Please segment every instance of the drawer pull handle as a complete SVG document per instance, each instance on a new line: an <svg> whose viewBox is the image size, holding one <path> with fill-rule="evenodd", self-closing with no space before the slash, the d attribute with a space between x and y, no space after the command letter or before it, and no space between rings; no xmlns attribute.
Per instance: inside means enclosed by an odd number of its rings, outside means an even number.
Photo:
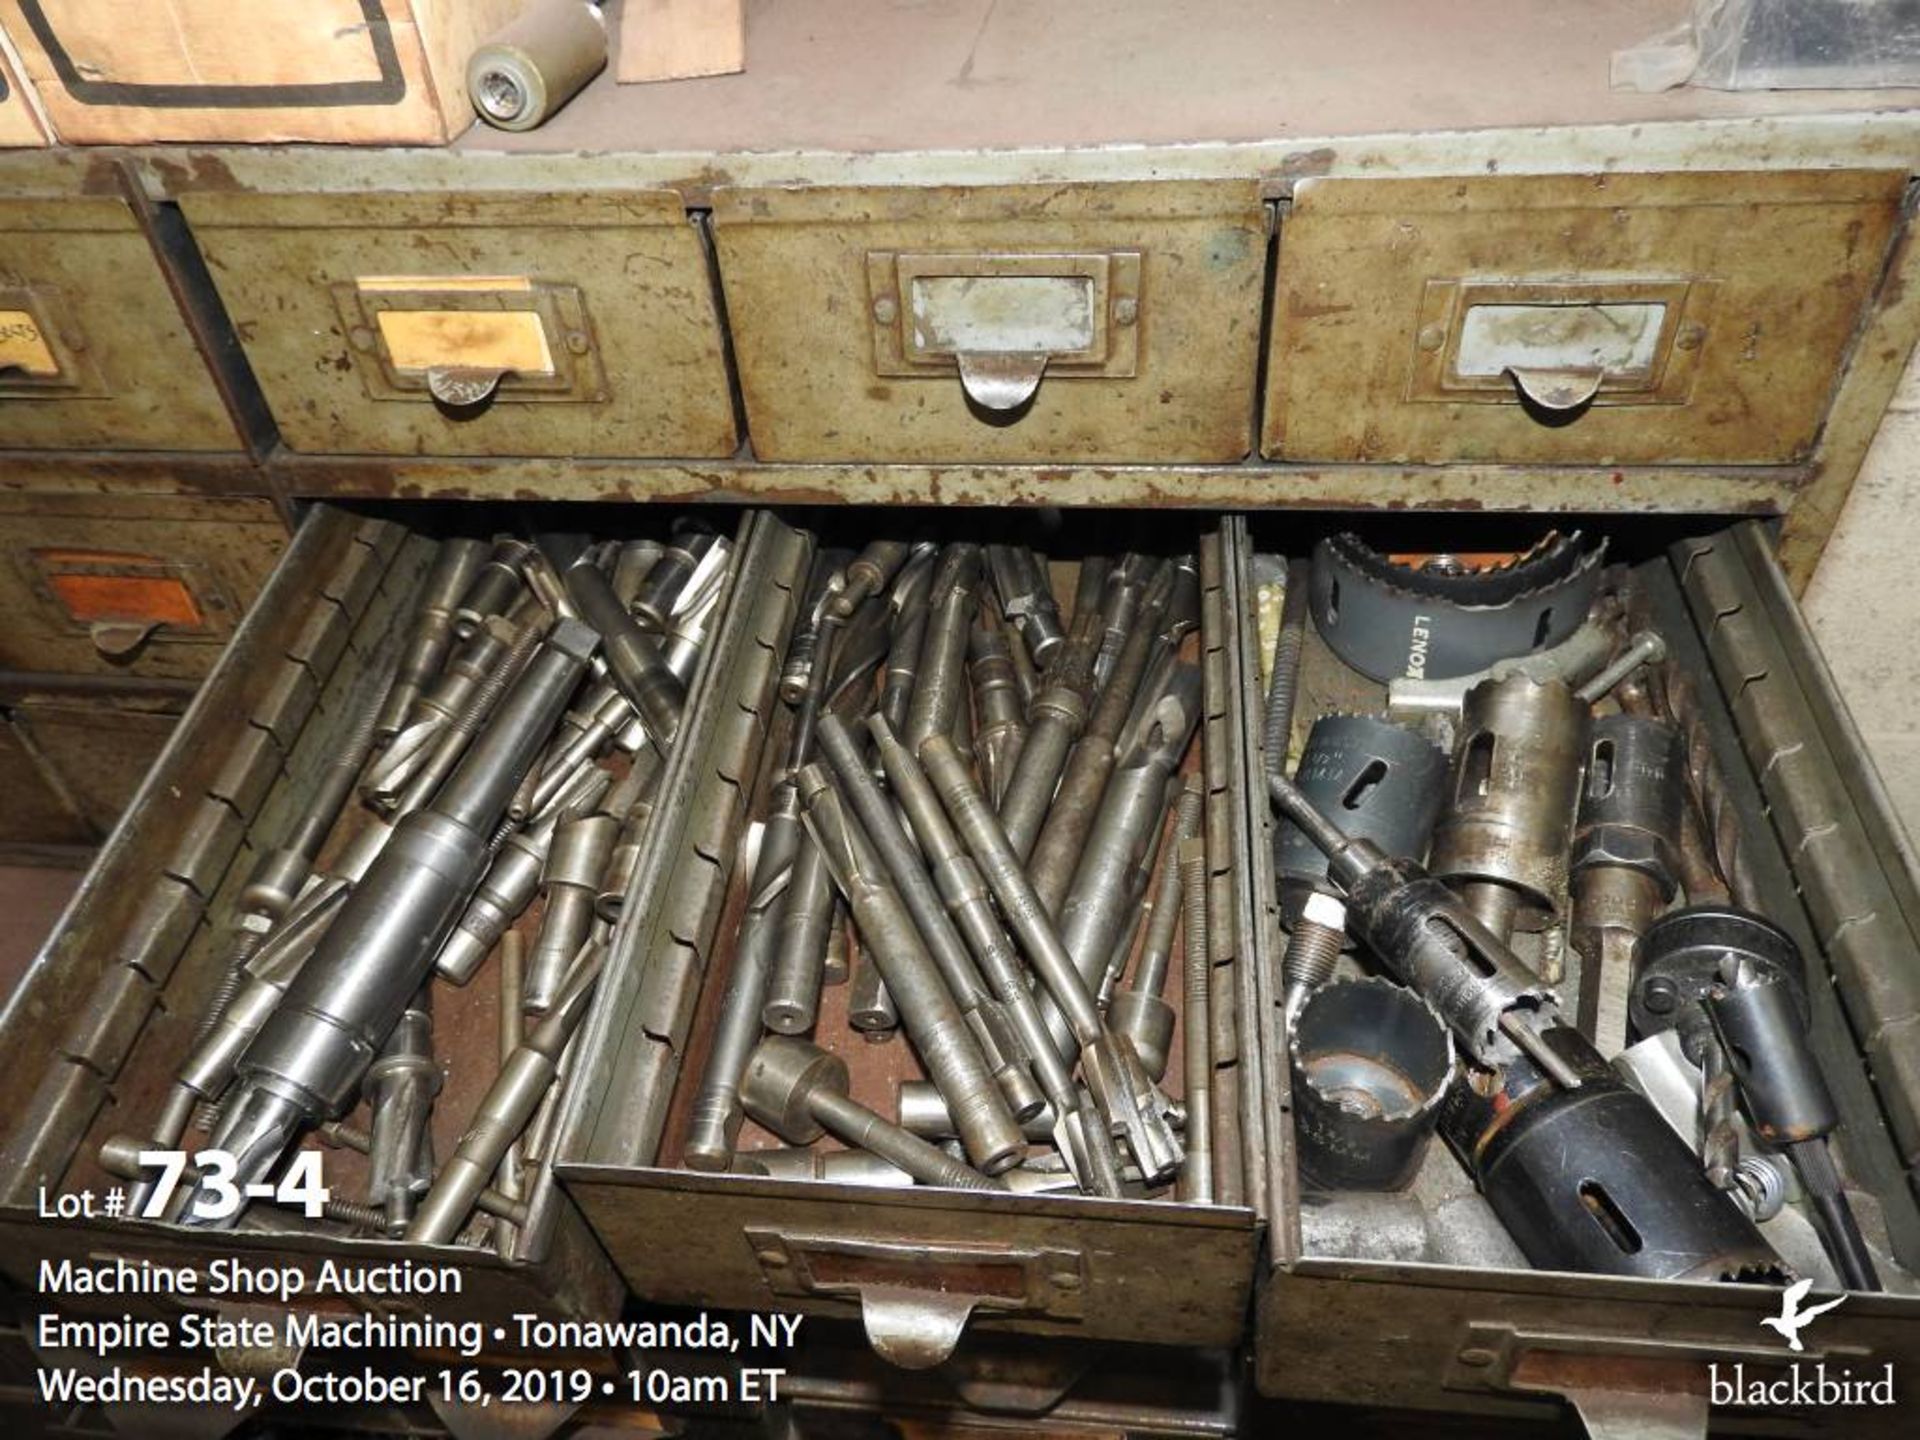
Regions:
<svg viewBox="0 0 1920 1440"><path fill-rule="evenodd" d="M1872 1359L1868 1351L1845 1342L1796 1355L1780 1346L1724 1338L1667 1336L1632 1338L1619 1335L1531 1332L1503 1322L1469 1322L1443 1382L1449 1390L1562 1396L1575 1408L1592 1440L1690 1440L1708 1433L1710 1365L1738 1365L1771 1380L1793 1362L1855 1364Z"/></svg>
<svg viewBox="0 0 1920 1440"><path fill-rule="evenodd" d="M1031 404L1044 378L1129 380L1138 374L1143 317L1141 295L1142 254L1136 251L1018 254L871 252L867 255L868 301L873 329L874 373L882 377L925 378L958 376L965 399L979 420L1002 426L1018 419Z"/></svg>
<svg viewBox="0 0 1920 1440"><path fill-rule="evenodd" d="M1508 366L1505 372L1525 402L1556 417L1575 418L1591 404L1608 375L1603 368L1525 368Z"/></svg>
<svg viewBox="0 0 1920 1440"><path fill-rule="evenodd" d="M1084 1261L1079 1252L1003 1245L869 1240L835 1236L793 1235L770 1229L749 1228L745 1233L774 1295L856 1300L871 1348L883 1359L904 1369L928 1369L949 1359L976 1310L1077 1321L1083 1313Z"/></svg>
<svg viewBox="0 0 1920 1440"><path fill-rule="evenodd" d="M103 622L95 622L90 628L90 637L95 648L101 655L110 659L125 659L136 653L161 626L158 622Z"/></svg>
<svg viewBox="0 0 1920 1440"><path fill-rule="evenodd" d="M471 410L484 405L494 397L502 380L509 372L505 370L463 366L431 366L426 371L427 388L432 397L442 405L455 410Z"/></svg>
<svg viewBox="0 0 1920 1440"><path fill-rule="evenodd" d="M985 409L1000 415L1018 411L1032 399L1044 375L1049 358L1047 353L994 352L986 353L961 352L956 357L962 385L970 400Z"/></svg>

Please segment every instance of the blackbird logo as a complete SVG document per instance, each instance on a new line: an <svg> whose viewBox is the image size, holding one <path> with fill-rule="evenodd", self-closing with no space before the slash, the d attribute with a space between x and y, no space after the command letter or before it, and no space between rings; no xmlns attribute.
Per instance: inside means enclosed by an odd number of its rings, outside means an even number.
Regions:
<svg viewBox="0 0 1920 1440"><path fill-rule="evenodd" d="M1796 1282L1783 1293L1781 1312L1778 1316L1763 1317L1761 1324L1776 1331L1786 1339L1791 1350L1799 1352L1804 1350L1799 1335L1815 1318L1838 1307L1847 1298L1844 1294L1831 1301L1804 1309L1797 1308L1813 1286L1813 1281L1809 1278Z"/></svg>

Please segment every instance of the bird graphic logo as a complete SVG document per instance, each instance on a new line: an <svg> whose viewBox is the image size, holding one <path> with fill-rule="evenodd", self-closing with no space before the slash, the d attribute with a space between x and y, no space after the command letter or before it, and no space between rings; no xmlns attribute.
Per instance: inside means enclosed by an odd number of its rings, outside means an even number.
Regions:
<svg viewBox="0 0 1920 1440"><path fill-rule="evenodd" d="M1819 1316L1838 1307L1847 1298L1844 1294L1830 1301L1804 1309L1798 1308L1811 1289L1813 1281L1809 1278L1800 1280L1783 1292L1781 1314L1762 1318L1761 1324L1776 1331L1786 1339L1792 1352L1801 1352L1804 1348L1799 1337L1801 1331Z"/></svg>

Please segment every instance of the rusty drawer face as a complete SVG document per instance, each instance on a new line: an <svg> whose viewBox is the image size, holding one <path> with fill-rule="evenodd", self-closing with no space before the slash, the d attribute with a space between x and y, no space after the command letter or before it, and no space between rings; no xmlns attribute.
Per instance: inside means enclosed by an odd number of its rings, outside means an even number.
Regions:
<svg viewBox="0 0 1920 1440"><path fill-rule="evenodd" d="M704 243L676 194L664 191L542 193L532 178L526 191L343 195L189 195L182 205L287 446L308 453L714 457L732 453L738 441Z"/></svg>
<svg viewBox="0 0 1920 1440"><path fill-rule="evenodd" d="M758 456L787 461L1233 461L1249 453L1267 226L1255 186L1224 182L925 189L721 190L714 200L714 232L749 425Z"/></svg>
<svg viewBox="0 0 1920 1440"><path fill-rule="evenodd" d="M1792 1350L1760 1321L1782 1309L1777 1287L1670 1282L1529 1269L1438 1139L1412 1189L1391 1194L1315 1193L1299 1175L1294 1100L1284 1059L1269 1062L1268 1148L1274 1204L1268 1269L1256 1299L1255 1378L1262 1393L1316 1401L1510 1413L1515 1402L1573 1401L1594 1428L1664 1394L1685 1422L1704 1428L1713 1372L1774 1381L1793 1363L1878 1381L1891 1360L1898 1407L1713 1408L1714 1426L1764 1423L1769 1433L1899 1436L1912 1430L1906 1411L1920 1395L1920 1293L1888 1263L1920 1268L1920 1104L1920 896L1906 846L1776 564L1767 530L1753 523L1673 539L1618 536L1610 559L1629 562L1642 618L1667 640L1668 663L1694 680L1701 731L1724 776L1723 793L1758 903L1797 943L1806 961L1812 1043L1842 1118L1834 1140L1890 1294L1852 1293ZM1310 626L1292 737L1295 757L1315 717L1330 710L1378 711L1385 694L1338 662ZM1834 1285L1813 1230L1791 1212L1761 1230L1792 1267ZM1255 877L1269 1004L1277 1003L1283 935L1272 865ZM1470 548L1485 519L1437 531L1427 522L1419 544ZM1560 990L1569 1014L1581 992L1575 950ZM1256 798L1257 850L1272 854L1268 805ZM1277 1019L1263 1038L1277 1057L1284 1033Z"/></svg>
<svg viewBox="0 0 1920 1440"><path fill-rule="evenodd" d="M1218 1203L979 1192L694 1172L680 1167L690 1114L731 970L748 875L737 859L749 822L764 818L790 721L773 688L805 589L813 538L775 520L746 574L766 578L761 603L714 657L698 737L689 743L671 803L698 828L659 836L662 847L634 891L653 896L652 913L624 937L585 1031L562 1125L560 1177L636 1295L646 1300L859 1319L880 1356L915 1370L943 1362L973 1332L1200 1346L1234 1346L1244 1329L1243 1267L1252 1263L1263 1149L1242 1118L1260 1092L1257 1052L1238 1044L1241 988L1253 982L1239 956L1252 928L1228 920L1245 891L1224 787L1212 788L1240 737L1225 706L1235 605L1222 536L1198 520L1145 542L1169 551L1198 547L1203 624L1196 657L1206 678L1204 712L1193 750L1208 777L1208 946L1220 1008L1213 1031L1214 1078L1215 1156ZM848 983L825 988L811 1037L850 1064L854 1097L888 1117L895 1113L895 1082L922 1074L904 1039L876 1046L848 1026ZM829 549L895 533L856 520L821 536ZM739 1141L742 1152L779 1142L749 1121ZM1084 531L1101 554L1124 547L1111 529ZM1073 565L1060 565L1054 583L1071 597ZM1161 1082L1170 1094L1182 1087L1177 1059Z"/></svg>
<svg viewBox="0 0 1920 1440"><path fill-rule="evenodd" d="M238 451L242 442L145 234L127 201L112 196L50 196L0 199L0 448Z"/></svg>
<svg viewBox="0 0 1920 1440"><path fill-rule="evenodd" d="M288 843L339 750L374 703L414 625L440 534L487 533L505 517L482 518L465 506L441 506L422 529L322 506L312 511L84 880L74 904L0 1014L0 1033L14 1054L38 1057L6 1072L0 1131L0 1282L32 1295L39 1259L125 1257L201 1267L222 1256L277 1256L310 1274L329 1259L419 1259L458 1268L461 1284L432 1300L434 1316L498 1323L517 1310L557 1317L610 1317L624 1298L619 1283L572 1208L550 1182L533 1184L510 1258L470 1245L426 1245L367 1238L256 1208L241 1231L220 1232L135 1220L47 1220L34 1215L37 1189L102 1191L116 1182L98 1159L103 1139L154 1124L211 999L228 969L240 899L263 852ZM448 1156L497 1071L499 989L492 972L463 987L436 985L434 1029L447 1072L433 1111L435 1154ZM364 1165L347 1149L328 1150L322 1176L341 1199L363 1197ZM368 813L356 803L318 858L329 865ZM668 512L626 517L647 534L665 536ZM388 1306L395 1315L419 1314L420 1301L398 1297ZM733 570L724 570L717 601L723 613ZM294 1305L339 1305L312 1293Z"/></svg>
<svg viewBox="0 0 1920 1440"><path fill-rule="evenodd" d="M136 676L145 679L197 678L209 672L283 552L287 533L271 502L262 500L62 495L0 496L0 608L9 618L0 642L0 668L51 673Z"/></svg>
<svg viewBox="0 0 1920 1440"><path fill-rule="evenodd" d="M1864 306L1879 284L1898 220L1905 172L1845 171L1387 180L1314 179L1300 183L1283 229L1261 449L1269 456L1302 461L1789 464L1811 453Z"/></svg>
<svg viewBox="0 0 1920 1440"><path fill-rule="evenodd" d="M106 837L153 766L196 689L193 681L148 681L6 674L0 677L0 714L5 715L10 765L25 763L34 773L34 783L22 791L22 804L9 813L3 841L20 846L94 845Z"/></svg>

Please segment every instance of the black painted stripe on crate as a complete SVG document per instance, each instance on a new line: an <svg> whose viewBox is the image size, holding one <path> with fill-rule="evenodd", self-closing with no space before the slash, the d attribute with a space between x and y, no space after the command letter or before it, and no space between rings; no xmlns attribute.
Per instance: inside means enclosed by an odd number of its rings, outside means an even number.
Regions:
<svg viewBox="0 0 1920 1440"><path fill-rule="evenodd" d="M380 77L374 80L297 85L193 85L92 81L81 75L45 13L41 0L19 0L20 10L69 96L82 104L132 106L157 109L318 108L390 105L399 103L408 92L383 0L358 0Z"/></svg>

